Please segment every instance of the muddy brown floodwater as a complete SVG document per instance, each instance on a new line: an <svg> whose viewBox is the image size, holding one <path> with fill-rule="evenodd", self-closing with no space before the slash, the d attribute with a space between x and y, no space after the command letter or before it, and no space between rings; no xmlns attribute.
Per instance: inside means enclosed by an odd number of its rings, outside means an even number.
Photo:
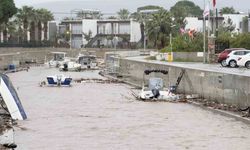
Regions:
<svg viewBox="0 0 250 150"><path fill-rule="evenodd" d="M39 87L38 83L46 79L46 75L53 75L60 72L55 69L51 69L39 67L29 69L29 72L18 72L13 74L9 74L22 102L28 116L28 120L18 122L18 127L15 127L15 142L18 146L17 150L122 150L181 150L185 149L198 150L250 150L250 126L241 122L202 109L191 105L182 103L152 102L144 102L133 100L130 94L131 87L124 84L77 83L73 83L72 87ZM102 78L98 76L97 71L86 71L82 72L65 73L75 78L83 77Z"/></svg>

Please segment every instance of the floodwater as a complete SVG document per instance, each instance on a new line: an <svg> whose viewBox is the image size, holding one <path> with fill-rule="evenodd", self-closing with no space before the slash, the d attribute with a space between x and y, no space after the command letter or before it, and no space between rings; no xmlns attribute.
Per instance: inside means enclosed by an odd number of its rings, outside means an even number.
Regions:
<svg viewBox="0 0 250 150"><path fill-rule="evenodd" d="M241 122L202 109L185 103L143 102L134 100L130 93L132 87L124 84L79 83L73 83L72 87L39 87L38 83L46 79L46 75L53 75L60 72L55 69L51 69L39 67L29 69L29 72L20 72L9 75L13 83L16 88L28 116L28 120L18 122L18 127L15 127L15 142L18 146L17 150L122 150L182 150L186 149L197 150L250 150L250 126ZM83 72L67 72L74 78L87 78L91 77L95 78L99 77L97 71Z"/></svg>

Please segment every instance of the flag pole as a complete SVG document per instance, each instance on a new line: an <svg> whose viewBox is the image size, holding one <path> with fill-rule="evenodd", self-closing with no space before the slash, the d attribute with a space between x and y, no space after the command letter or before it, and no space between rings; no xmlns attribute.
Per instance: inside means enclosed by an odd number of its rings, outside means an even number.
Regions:
<svg viewBox="0 0 250 150"><path fill-rule="evenodd" d="M210 0L208 0L208 4L207 4L209 7L208 11L209 9L208 22L208 32L207 36L208 40L208 47L209 45L209 39L211 34L211 30L213 25L211 25L211 18L210 14L211 16L210 11L210 5L211 7L210 3L211 5ZM210 58L209 54L210 54L209 52L209 48L207 48L207 54L206 58L209 63L210 63Z"/></svg>
<svg viewBox="0 0 250 150"><path fill-rule="evenodd" d="M206 61L206 53L205 55L206 51L206 45L205 47L206 43L206 32L205 34L206 30L205 32L206 24L206 22L205 17L206 17L203 13L203 62L205 65ZM205 0L204 1L204 10L206 9L205 6L206 8L205 4Z"/></svg>

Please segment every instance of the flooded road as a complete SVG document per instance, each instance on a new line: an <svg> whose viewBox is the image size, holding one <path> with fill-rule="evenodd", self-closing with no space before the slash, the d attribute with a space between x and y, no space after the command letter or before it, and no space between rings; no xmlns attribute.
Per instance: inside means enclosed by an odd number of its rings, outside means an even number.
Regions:
<svg viewBox="0 0 250 150"><path fill-rule="evenodd" d="M130 94L131 87L124 84L77 83L73 83L72 87L39 87L38 83L46 79L46 75L53 75L57 73L56 69L45 69L41 67L32 68L27 72L20 72L9 75L13 83L16 88L28 116L28 120L18 122L19 126L15 128L15 142L18 146L17 150L73 150L77 149L88 150L179 150L187 149L196 150L246 150L250 149L250 126L241 122L202 109L185 103L143 102L134 100ZM95 70L88 72L75 72L67 74L74 78L86 78L90 77L97 78L101 78Z"/></svg>

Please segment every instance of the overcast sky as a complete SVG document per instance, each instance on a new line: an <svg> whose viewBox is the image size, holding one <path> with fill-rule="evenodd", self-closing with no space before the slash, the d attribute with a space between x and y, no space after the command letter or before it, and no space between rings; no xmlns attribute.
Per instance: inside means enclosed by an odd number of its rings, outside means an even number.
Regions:
<svg viewBox="0 0 250 150"><path fill-rule="evenodd" d="M168 9L174 5L178 0L14 0L17 7L20 7L24 5L34 6L36 8L46 8L51 11L55 13L56 16L61 16L57 14L60 12L70 13L71 10L76 9L96 9L100 10L104 13L115 13L120 10L118 9L124 8L128 9L130 12L134 12L138 7L148 5L158 5ZM250 9L250 0L216 0L217 2L217 7L219 8L228 6L229 7L233 6L236 10L241 12L245 12L247 13ZM204 0L189 0L192 1L203 9L204 7ZM66 15L68 14L63 14Z"/></svg>

